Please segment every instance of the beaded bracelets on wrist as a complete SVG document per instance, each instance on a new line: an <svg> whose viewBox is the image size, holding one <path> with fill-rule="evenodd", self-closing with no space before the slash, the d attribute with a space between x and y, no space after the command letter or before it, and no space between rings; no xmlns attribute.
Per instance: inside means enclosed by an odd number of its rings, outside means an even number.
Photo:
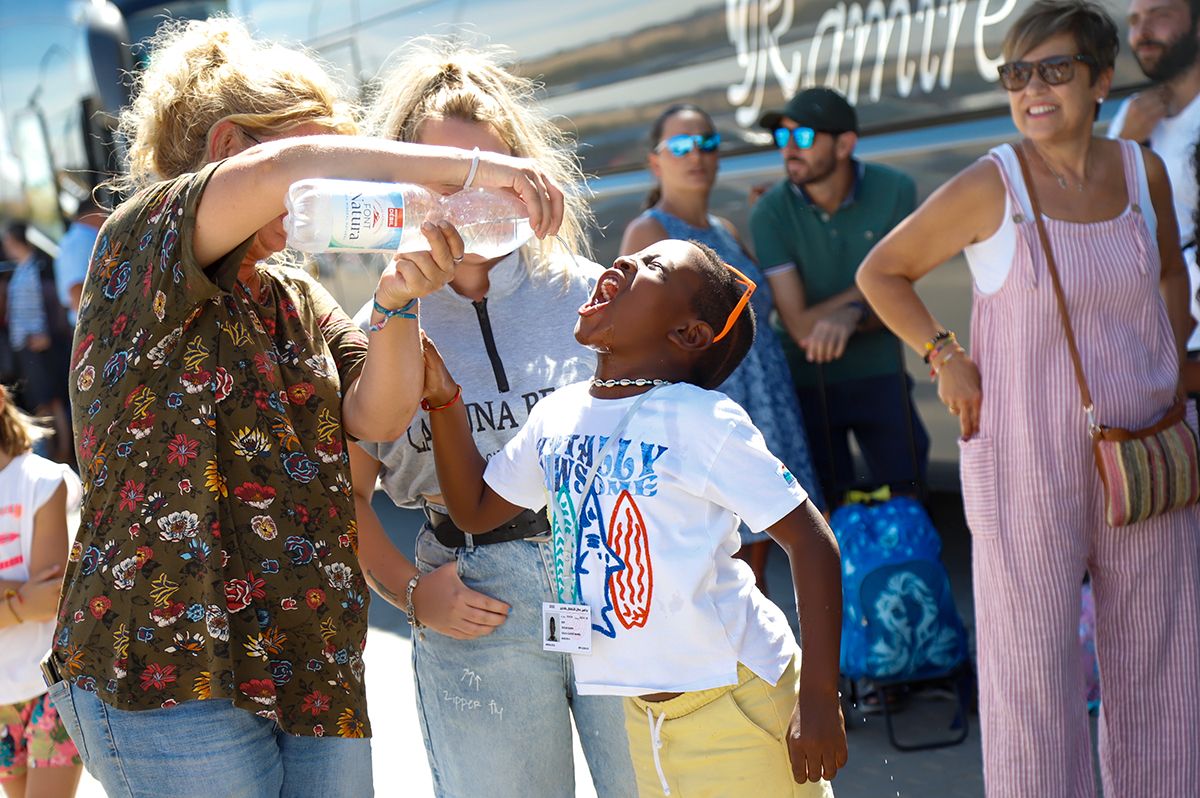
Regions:
<svg viewBox="0 0 1200 798"><path fill-rule="evenodd" d="M956 344L951 348L949 347L939 350L939 356L945 352L945 356L939 359L935 358L931 358L930 377L930 381L936 381L941 369L958 354L966 351L961 347Z"/></svg>
<svg viewBox="0 0 1200 798"><path fill-rule="evenodd" d="M413 320L417 319L416 312L411 312L413 307L417 304L418 299L414 298L398 309L390 309L383 306L379 303L376 297L373 297L373 310L379 313L384 317L377 323L371 324L368 329L372 332L376 332L383 329L392 318L396 317Z"/></svg>
<svg viewBox="0 0 1200 798"><path fill-rule="evenodd" d="M926 364L930 364L935 359L942 348L956 343L956 337L954 332L942 329L938 331L924 346L925 352L923 356L923 360Z"/></svg>
<svg viewBox="0 0 1200 798"><path fill-rule="evenodd" d="M930 366L930 380L935 381L942 367L960 353L965 351L958 343L955 335L952 331L940 330L925 345L925 353L923 357L924 362Z"/></svg>

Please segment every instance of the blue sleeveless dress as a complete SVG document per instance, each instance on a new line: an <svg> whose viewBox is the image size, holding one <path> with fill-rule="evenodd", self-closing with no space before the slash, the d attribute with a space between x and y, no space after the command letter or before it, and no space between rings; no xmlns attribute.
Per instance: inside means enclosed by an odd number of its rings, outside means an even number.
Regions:
<svg viewBox="0 0 1200 798"><path fill-rule="evenodd" d="M757 319L755 341L742 363L718 389L743 407L764 436L767 446L800 482L818 508L824 509L825 505L810 455L802 415L786 359L775 331L768 320L773 308L772 293L764 275L724 225L710 214L708 228L698 228L654 207L644 213L660 223L670 238L697 241L710 247L724 260L741 271L758 285L751 300ZM743 543L756 542L766 536L750 534L743 525L742 532Z"/></svg>

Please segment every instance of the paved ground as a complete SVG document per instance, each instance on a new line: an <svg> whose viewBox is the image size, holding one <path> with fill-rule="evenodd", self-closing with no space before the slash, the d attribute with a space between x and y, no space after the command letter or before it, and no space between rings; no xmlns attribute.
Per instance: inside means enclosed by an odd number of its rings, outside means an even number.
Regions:
<svg viewBox="0 0 1200 798"><path fill-rule="evenodd" d="M371 631L366 656L370 676L368 693L375 736L373 744L376 792L380 797L426 798L433 795L413 701L408 630L402 614L377 598L371 605ZM890 746L882 716L853 718L849 737L850 764L834 783L838 798L919 798L936 794L940 798L983 798L977 718L973 715L968 717L969 735L964 744L933 751L902 753ZM948 495L934 498L934 520L944 537L944 555L960 611L971 627L969 567L969 541L956 498ZM940 736L950 732L955 716L950 705L934 696L912 697L895 720L897 734L908 740ZM379 493L375 506L401 549L410 554L420 515L396 509ZM768 580L772 596L794 619L794 608L785 556L776 550L771 557ZM594 798L580 752L576 745L577 797ZM82 798L100 798L104 793L86 774L78 796Z"/></svg>

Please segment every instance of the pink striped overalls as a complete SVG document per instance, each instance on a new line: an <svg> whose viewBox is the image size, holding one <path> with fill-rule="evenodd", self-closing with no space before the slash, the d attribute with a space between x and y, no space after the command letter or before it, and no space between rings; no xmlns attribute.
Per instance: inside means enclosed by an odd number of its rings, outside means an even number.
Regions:
<svg viewBox="0 0 1200 798"><path fill-rule="evenodd" d="M1012 187L1023 179L993 153L1004 179L1017 232L1016 258L1003 286L990 296L974 292L970 351L982 373L983 397L980 433L960 445L964 503L972 536L984 774L988 798L1089 798L1095 794L1078 633L1081 579L1090 572L1095 600L1102 693L1099 748L1105 795L1111 798L1177 798L1200 795L1200 573L1200 513L1193 507L1121 529L1108 528L1103 519L1101 486L1062 327L1035 225ZM1160 260L1139 205L1138 170L1143 168L1135 143L1121 142L1130 206L1117 218L1089 224L1045 220L1100 423L1137 429L1156 421L1172 401L1179 376L1174 341L1158 287Z"/></svg>

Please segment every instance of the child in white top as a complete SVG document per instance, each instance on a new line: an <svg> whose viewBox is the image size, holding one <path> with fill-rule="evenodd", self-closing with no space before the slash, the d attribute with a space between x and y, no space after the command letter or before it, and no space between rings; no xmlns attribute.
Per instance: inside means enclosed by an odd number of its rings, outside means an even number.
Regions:
<svg viewBox="0 0 1200 798"><path fill-rule="evenodd" d="M0 783L7 797L70 798L74 793L83 768L77 751L50 701L39 665L50 651L63 572L69 549L67 506L79 500L80 484L71 468L31 453L32 442L51 433L38 426L12 403L8 391L0 385L0 600L0 744Z"/></svg>
<svg viewBox="0 0 1200 798"><path fill-rule="evenodd" d="M702 245L666 240L614 263L599 279L590 300L579 310L575 338L599 353L595 380L562 388L538 402L521 432L486 465L472 441L459 390L431 343L426 345L425 406L429 409L438 477L449 512L457 526L470 534L500 527L524 508L548 508L555 537L554 575L560 602L590 608L590 653L573 657L579 693L627 695L627 728L641 795L830 795L829 781L846 761L846 744L837 691L840 620L840 558L832 534L795 479L770 452L743 409L712 389L738 365L754 338L754 317L748 301L754 285ZM805 653L803 668L790 628L781 611L756 589L750 568L737 559L739 517L755 530L766 529L790 555ZM586 646L589 635L574 636L559 615L555 635Z"/></svg>

